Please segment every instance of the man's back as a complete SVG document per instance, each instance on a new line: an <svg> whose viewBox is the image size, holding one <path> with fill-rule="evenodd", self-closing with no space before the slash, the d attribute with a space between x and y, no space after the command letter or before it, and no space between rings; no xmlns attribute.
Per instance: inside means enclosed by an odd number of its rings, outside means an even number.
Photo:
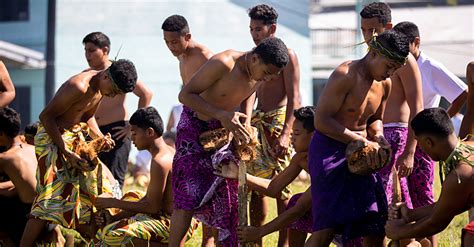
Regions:
<svg viewBox="0 0 474 247"><path fill-rule="evenodd" d="M23 203L32 203L36 194L35 187L36 189L36 179L35 175L37 163L34 146L22 142L19 146L14 146L5 152L0 154L0 163L1 161L0 169L7 174L15 186L19 197Z"/></svg>
<svg viewBox="0 0 474 247"><path fill-rule="evenodd" d="M414 116L418 111L422 110L422 100L421 75L414 57L410 53L409 55L406 64L400 68L390 77L392 82L391 92L388 98L383 120L384 123L408 123L410 118L410 111L415 111L412 115Z"/></svg>
<svg viewBox="0 0 474 247"><path fill-rule="evenodd" d="M162 171L164 176L166 180L164 189L160 192L162 193L161 207L164 212L171 215L173 211L173 199L171 179L173 157L175 152L173 148L165 146L161 149L159 153L152 157L152 160L150 168L150 186L154 186L155 182L162 183L162 181L153 181L156 179L160 179L161 176L157 178L158 177L153 176L156 174L156 170Z"/></svg>

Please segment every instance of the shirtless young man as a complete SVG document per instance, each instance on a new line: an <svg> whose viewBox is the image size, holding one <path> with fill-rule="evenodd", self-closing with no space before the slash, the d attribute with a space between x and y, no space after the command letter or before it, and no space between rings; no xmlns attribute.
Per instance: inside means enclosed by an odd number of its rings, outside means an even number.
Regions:
<svg viewBox="0 0 474 247"><path fill-rule="evenodd" d="M390 218L385 227L387 235L391 239L414 238L421 238L439 233L446 228L455 216L468 210L474 205L474 141L461 141L455 134L453 125L447 112L441 108L431 108L422 111L412 120L411 124L420 147L434 159L438 161L445 178L438 201L432 204L410 210L404 203L390 207ZM462 240L462 246L474 246L474 221L472 221L463 229ZM469 92L468 107L474 108L474 95L470 89L474 89L474 84L470 84ZM474 122L472 118L468 120L464 117L463 124L470 126L472 131L474 126ZM470 113L474 112L471 108Z"/></svg>
<svg viewBox="0 0 474 247"><path fill-rule="evenodd" d="M21 141L19 134L20 128L20 115L10 107L0 108L0 146L5 147L6 151L0 153L0 233L6 234L13 242L15 247L19 245L24 228L26 224L31 207L36 194L36 181L35 174L37 163L34 146L28 144Z"/></svg>
<svg viewBox="0 0 474 247"><path fill-rule="evenodd" d="M410 53L406 64L396 71L390 78L392 82L392 91L387 103L386 109L383 119L385 136L391 145L392 149L392 163L384 168L379 172L382 178L389 203L391 202L392 194L391 182L390 181L392 168L395 164L401 178L400 183L402 191L402 200L407 202L408 207L418 207L433 203L434 163L427 154L423 152L417 147L413 132L408 125L409 121L420 111L423 109L422 77L415 57ZM392 29L391 14L391 9L385 2L375 2L368 5L360 12L361 20L361 27L365 41L370 40L373 34L381 33L386 30ZM430 239L435 247L437 246L435 237Z"/></svg>
<svg viewBox="0 0 474 247"><path fill-rule="evenodd" d="M163 123L159 114L155 108L151 107L147 107L138 110L131 116L130 121L132 136L132 140L138 150L148 150L152 156L150 171L150 182L145 195L137 191L131 191L126 193L122 200L101 196L96 199L95 206L98 208L118 208L123 211L113 216L110 224L106 226L97 236L102 244L109 246L122 246L126 245L139 246L147 246L147 240L151 241L150 246L167 246L169 238L169 229L170 217L173 211L171 180L171 172L173 157L176 151L167 145L162 137L163 131ZM187 236L187 240L191 237L194 230L194 223L189 230Z"/></svg>
<svg viewBox="0 0 474 247"><path fill-rule="evenodd" d="M382 146L388 145L383 135L382 118L385 108L385 104L390 92L390 82L386 79L404 64L409 53L408 42L405 36L395 31L386 31L368 43L370 48L369 52L360 60L348 61L338 66L331 76L319 99L315 117L315 124L316 130L309 148L309 164L311 175L311 179L313 223L313 232L310 246L329 246L335 234L342 234L344 242L359 237L364 237L364 241L367 246L381 246L384 238L384 231L383 226L386 220L387 202L380 177L377 173L365 176L354 174L349 171L345 154L346 145L353 141L360 141L372 146L377 150ZM377 164L375 157L369 154L371 163Z"/></svg>
<svg viewBox="0 0 474 247"><path fill-rule="evenodd" d="M207 47L195 41L192 37L187 20L182 15L173 15L164 20L162 27L164 40L168 48L175 57L178 57L180 73L183 85L187 84L195 73L210 59L213 54ZM182 104L174 105L168 119L167 131L172 131L176 133L177 127L183 107ZM203 224L203 239L202 246L213 246L215 241L214 240L217 234L216 230L211 230L211 228Z"/></svg>
<svg viewBox="0 0 474 247"><path fill-rule="evenodd" d="M122 59L114 62L106 69L101 71L89 70L73 76L60 87L54 97L40 114L40 123L35 139L35 150L38 161L37 178L37 194L30 213L31 217L28 222L20 246L31 246L47 222L52 222L66 227L79 229L82 225L89 224L93 210L92 200L101 192L111 194L112 186L109 181L100 174L102 163L94 167L89 171L83 169L86 161L75 153L75 149L80 141L86 141L86 137L97 138L105 138L108 147L113 147L113 142L109 135L104 137L99 128L95 119L94 114L104 96L111 97L133 91L135 87L137 76L133 63L127 60ZM97 181L102 178L102 182Z"/></svg>
<svg viewBox="0 0 474 247"><path fill-rule="evenodd" d="M115 142L115 147L110 152L106 152L99 154L100 159L110 170L122 188L125 175L127 171L128 158L131 147L130 132L130 127L127 121L128 115L125 103L126 94L117 94L116 96L103 98L95 114L96 120L102 133L110 133ZM85 53L85 57L91 70L103 70L109 67L112 62L109 57L111 44L109 39L104 33L98 32L94 32L85 36L82 42L84 46ZM138 105L138 109L148 106L150 104L153 94L151 90L141 81L137 80L133 93L139 97Z"/></svg>
<svg viewBox="0 0 474 247"><path fill-rule="evenodd" d="M226 246L237 244L236 230L237 224L237 181L224 180L213 174L214 169L211 158L212 152L205 152L199 141L199 135L205 131L223 127L231 131L238 142L244 143L249 141L249 134L239 119L250 117L237 111L244 100L248 100L260 84L265 83L280 72L288 62L288 50L282 41L276 38L268 38L260 43L254 50L247 52L228 50L213 56L192 78L188 84L184 86L179 96L180 101L185 105L178 128L176 144L177 149L173 164L173 176L174 210L171 222L170 246L178 246L182 240L188 228L193 215L198 219L211 226L219 229L219 242Z"/></svg>
<svg viewBox="0 0 474 247"><path fill-rule="evenodd" d="M268 196L275 198L279 198L286 187L299 175L302 170L309 172L308 165L308 150L310 142L314 132L314 116L315 108L309 106L302 107L294 111L295 120L292 128L291 141L292 146L296 152L293 156L288 166L271 180L262 178L247 174L247 183L249 188L262 194ZM307 237L307 233L311 233L312 218L311 211L311 193L309 188L305 193L296 194L290 198L288 208L275 219L268 223L258 227L249 226L239 229L239 240L245 242L254 242L259 240L266 235L278 230L284 229L288 229L289 247L303 246ZM233 163L228 165L219 165L215 174L228 178L234 179L238 179L238 166ZM300 200L304 200L303 207L295 205L301 204ZM295 211L294 207L297 207L299 211Z"/></svg>
<svg viewBox="0 0 474 247"><path fill-rule="evenodd" d="M256 95L258 102L256 110L252 113L254 101L248 101L251 103L245 106L247 116L252 114L252 119L246 120L259 130L259 140L261 145L257 149L259 153L257 160L251 163L247 168L249 173L258 177L269 179L273 178L289 164L292 152L290 149L290 134L294 120L293 111L299 107L300 103L299 84L300 74L297 56L293 50L289 48L288 52L290 60L288 64L279 75L266 83L261 85L257 90ZM250 33L255 44L257 45L264 39L270 37L275 37L278 14L274 8L265 4L261 4L253 7L248 10L248 14L250 18ZM262 226L268 213L268 204L264 196L253 192L251 199L249 208L252 216L249 223L253 226ZM290 190L284 187L285 191L280 198L277 198L277 208L279 213L284 211L288 202ZM279 238L278 245L282 246L289 243L286 230L279 231ZM260 238L256 243L262 245Z"/></svg>
<svg viewBox="0 0 474 247"><path fill-rule="evenodd" d="M205 46L196 42L192 37L187 21L183 16L177 15L173 15L164 20L162 27L164 40L168 48L171 52L177 58L179 62L180 74L182 79L183 85L187 84L195 73L207 62L212 55L212 52Z"/></svg>
<svg viewBox="0 0 474 247"><path fill-rule="evenodd" d="M1 60L0 62L0 108L3 108L7 106L14 100L15 96L15 89L8 72L3 62Z"/></svg>

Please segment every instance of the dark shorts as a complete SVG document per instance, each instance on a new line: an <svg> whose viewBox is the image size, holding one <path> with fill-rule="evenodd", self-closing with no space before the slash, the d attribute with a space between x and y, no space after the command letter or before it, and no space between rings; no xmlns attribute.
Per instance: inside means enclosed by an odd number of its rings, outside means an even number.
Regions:
<svg viewBox="0 0 474 247"><path fill-rule="evenodd" d="M0 196L0 232L3 232L7 234L18 247L22 236L25 225L26 225L31 208L31 204L26 204L21 201L18 197L6 197Z"/></svg>
<svg viewBox="0 0 474 247"><path fill-rule="evenodd" d="M118 140L114 139L115 143L115 147L111 151L102 153L99 154L99 158L109 169L115 178L119 183L121 187L123 186L124 178L127 171L128 160L131 147L131 141L129 137L125 137L124 139ZM128 121L118 121L113 123L98 127L104 135L110 133L113 137L117 130L112 130L113 128L118 127L125 127L128 123Z"/></svg>

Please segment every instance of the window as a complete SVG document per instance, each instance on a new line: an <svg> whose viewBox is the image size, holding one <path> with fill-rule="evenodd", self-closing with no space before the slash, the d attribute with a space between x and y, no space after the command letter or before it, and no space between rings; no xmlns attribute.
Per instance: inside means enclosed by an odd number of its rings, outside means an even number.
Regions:
<svg viewBox="0 0 474 247"><path fill-rule="evenodd" d="M29 0L1 0L0 3L0 22L5 22L24 21L28 21L29 19Z"/></svg>

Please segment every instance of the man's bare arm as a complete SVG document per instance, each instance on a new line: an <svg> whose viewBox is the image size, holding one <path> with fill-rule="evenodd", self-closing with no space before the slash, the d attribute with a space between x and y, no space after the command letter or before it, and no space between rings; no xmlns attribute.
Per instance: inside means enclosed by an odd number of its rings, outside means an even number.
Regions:
<svg viewBox="0 0 474 247"><path fill-rule="evenodd" d="M8 197L12 197L18 194L15 186L11 180L3 182L0 182L0 195L3 196Z"/></svg>
<svg viewBox="0 0 474 247"><path fill-rule="evenodd" d="M451 104L447 110L448 115L451 117L455 116L461 109L464 104L465 103L468 96L468 94L467 90L465 91L463 91Z"/></svg>
<svg viewBox="0 0 474 247"><path fill-rule="evenodd" d="M408 57L407 63L399 69L397 71L395 76L399 76L410 111L409 118L409 123L415 117L417 113L423 110L422 80L418 66L414 57L410 54ZM400 170L400 176L404 177L410 175L413 168L414 156L417 144L413 131L409 125L408 132L407 141L403 152L397 160L397 166Z"/></svg>
<svg viewBox="0 0 474 247"><path fill-rule="evenodd" d="M307 154L305 153L296 153L292 158L289 165L272 179L266 191L265 195L276 198L280 196L283 189L291 183L300 173L304 169L300 165L301 162L306 162Z"/></svg>
<svg viewBox="0 0 474 247"><path fill-rule="evenodd" d="M472 186L471 175L472 167L467 165L457 166L456 171L449 174L443 184L440 196L430 215L422 219L411 224L407 223L403 225L398 225L401 221L389 221L386 226L387 236L396 239L402 239L406 238L431 236L440 232L447 227L453 218L458 214L469 209L470 208L468 198L471 197L471 190L468 186ZM458 183L458 174L461 178L461 183Z"/></svg>
<svg viewBox="0 0 474 247"><path fill-rule="evenodd" d="M3 108L7 106L14 100L15 96L15 89L8 72L3 62L1 60L0 62L0 108Z"/></svg>
<svg viewBox="0 0 474 247"><path fill-rule="evenodd" d="M81 100L82 96L86 93L87 89L81 86L77 83L66 82L58 91L51 101L49 102L40 114L39 118L49 136L50 136L53 142L58 146L59 150L63 152L67 152L66 147L62 138L56 119L66 112L73 104Z"/></svg>
<svg viewBox="0 0 474 247"><path fill-rule="evenodd" d="M364 138L340 124L334 117L342 106L346 97L350 90L352 84L348 83L347 72L347 65L340 65L331 75L318 101L318 106L316 109L315 120L315 126L317 130L330 137L344 143L348 143L355 140L364 140Z"/></svg>
<svg viewBox="0 0 474 247"><path fill-rule="evenodd" d="M287 103L285 115L285 119L281 135L278 139L278 143L281 148L288 148L290 142L289 140L292 127L293 123L295 119L294 114L294 110L299 108L301 104L300 94L299 90L300 70L297 56L293 50L289 50L289 62L284 68L282 73L283 73L284 86L285 88L287 99ZM281 154L287 150L277 150L277 154L281 155Z"/></svg>
<svg viewBox="0 0 474 247"><path fill-rule="evenodd" d="M461 137L459 138L465 138L470 134L474 134L474 61L473 61L468 64L466 71L466 76L468 87L467 108L466 113L461 124L459 136ZM473 137L471 137L472 141Z"/></svg>
<svg viewBox="0 0 474 247"><path fill-rule="evenodd" d="M384 95L382 96L382 100L375 114L370 117L367 122L368 125L367 130L368 136L374 140L379 140L380 137L384 135L383 130L383 123L382 121L386 106L386 103L391 91L391 81L392 80L388 79L384 81L382 81L382 83L384 91Z"/></svg>
<svg viewBox="0 0 474 247"><path fill-rule="evenodd" d="M165 165L159 163L163 161L156 161L152 159L150 170L150 183L147 189L146 195L140 200L136 202L126 201L113 198L109 198L101 197L97 198L96 203L96 207L101 208L119 208L127 211L131 211L137 213L141 213L156 214L161 210L162 206L163 197L169 170Z"/></svg>
<svg viewBox="0 0 474 247"><path fill-rule="evenodd" d="M140 80L137 80L137 82L134 90L133 91L134 94L138 97L139 97L138 105L138 109L146 107L150 105L152 99L153 93L148 87L147 85Z"/></svg>
<svg viewBox="0 0 474 247"><path fill-rule="evenodd" d="M278 230L283 229L287 226L300 218L307 212L311 209L311 187L309 187L298 200L295 205L295 206L287 210L271 221L264 225L260 227L245 227L239 228L238 232L239 238L241 238L246 242L250 242L267 235L273 232Z"/></svg>
<svg viewBox="0 0 474 247"><path fill-rule="evenodd" d="M213 106L204 100L200 95L203 92L210 87L220 79L225 73L229 73L231 69L219 58L214 57L206 63L198 72L196 72L189 82L183 87L179 94L179 98L180 102L189 107L195 111L206 115L215 119L219 119L226 112L214 106ZM229 58L222 58L225 59L231 59Z"/></svg>
<svg viewBox="0 0 474 247"><path fill-rule="evenodd" d="M189 83L184 86L179 95L180 102L197 112L218 120L220 121L223 127L233 132L238 141L244 143L250 139L248 132L240 122L240 118L247 117L251 117L239 112L228 112L218 108L210 104L203 99L200 94L210 87L225 75L231 71L231 67L225 63L232 58L222 54L215 56L204 65L192 78Z"/></svg>
<svg viewBox="0 0 474 247"><path fill-rule="evenodd" d="M251 117L253 113L254 106L256 99L256 92L255 92L241 103L241 112L248 116L245 122L245 125L250 126L251 124Z"/></svg>

